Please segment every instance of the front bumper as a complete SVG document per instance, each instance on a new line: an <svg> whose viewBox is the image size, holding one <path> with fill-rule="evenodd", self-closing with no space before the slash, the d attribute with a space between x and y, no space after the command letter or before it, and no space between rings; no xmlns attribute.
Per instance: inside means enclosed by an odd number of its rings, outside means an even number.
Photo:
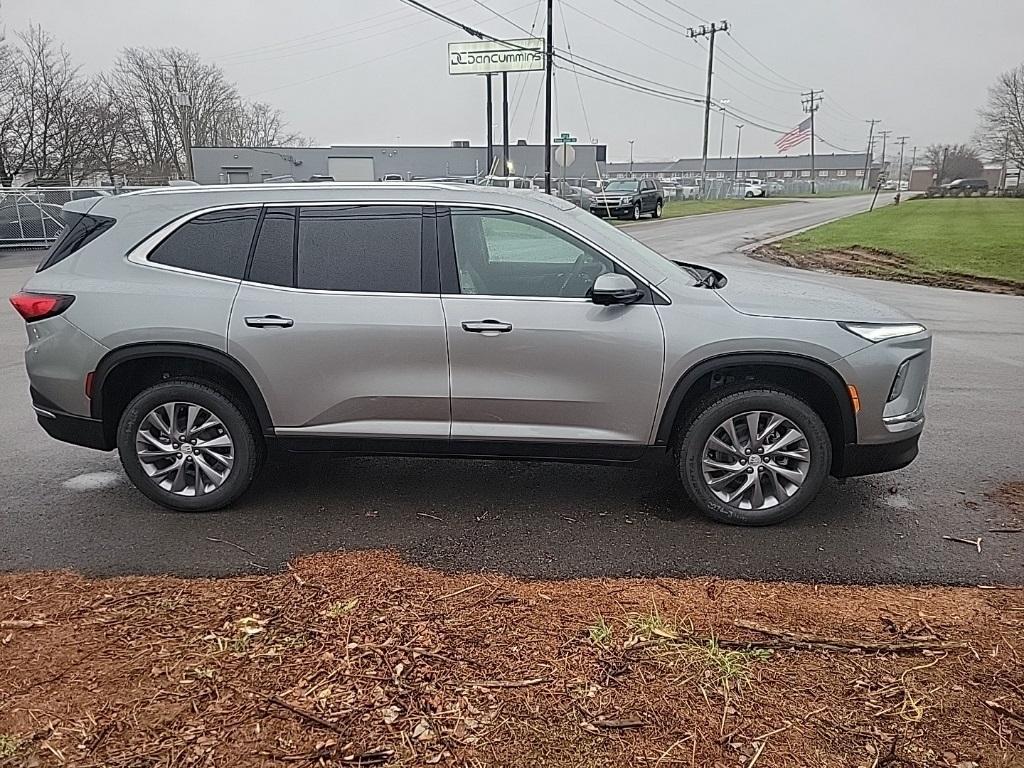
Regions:
<svg viewBox="0 0 1024 768"><path fill-rule="evenodd" d="M872 445L845 444L841 460L833 468L832 475L842 478L873 474L897 470L907 466L917 457L920 433L896 442Z"/></svg>
<svg viewBox="0 0 1024 768"><path fill-rule="evenodd" d="M633 210L634 205L611 205L607 206L595 204L590 205L590 212L595 215L603 217L608 216L619 217L631 215Z"/></svg>

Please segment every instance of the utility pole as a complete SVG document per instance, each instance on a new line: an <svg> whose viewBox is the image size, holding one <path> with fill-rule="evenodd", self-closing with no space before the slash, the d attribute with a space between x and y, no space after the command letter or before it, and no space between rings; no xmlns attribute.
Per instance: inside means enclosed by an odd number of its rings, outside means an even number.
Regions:
<svg viewBox="0 0 1024 768"><path fill-rule="evenodd" d="M901 193L903 163L905 147L905 144L909 136L897 136L897 142L900 146L899 164L897 178L897 189L895 197L895 201L897 205L899 204Z"/></svg>
<svg viewBox="0 0 1024 768"><path fill-rule="evenodd" d="M194 174L192 160L192 145L190 127L189 111L191 104L189 94L182 89L178 60L174 59L173 66L177 91L174 102L179 109L179 116L183 146L185 154L187 178L194 181Z"/></svg>
<svg viewBox="0 0 1024 768"><path fill-rule="evenodd" d="M733 188L737 184L739 173L739 164L740 152L741 134L744 124L736 124L737 132L737 140L735 161L733 183Z"/></svg>
<svg viewBox="0 0 1024 768"><path fill-rule="evenodd" d="M1008 158L1010 142L1010 132L1008 128L1005 135L1001 173L999 187L1000 191L1005 190L1007 176L1008 164Z"/></svg>
<svg viewBox="0 0 1024 768"><path fill-rule="evenodd" d="M869 122L870 126L866 154L864 170L864 174L862 178L861 188L862 192L870 175L870 169L872 158L873 142L874 138L873 133L875 125L881 121L877 119L872 119L864 122Z"/></svg>
<svg viewBox="0 0 1024 768"><path fill-rule="evenodd" d="M720 138L719 159L721 160L723 156L724 140L724 134L726 113L725 106L729 104L731 100L729 99L720 99L718 103L719 104L718 108L721 114L721 127Z"/></svg>
<svg viewBox="0 0 1024 768"><path fill-rule="evenodd" d="M881 162L881 169L884 173L886 169L886 145L887 137L893 132L890 130L885 130L878 132L882 139Z"/></svg>
<svg viewBox="0 0 1024 768"><path fill-rule="evenodd" d="M701 196L706 199L708 190L707 177L707 167L710 113L712 98L712 83L715 35L719 32L727 31L730 27L727 21L723 20L709 25L702 24L699 28L687 28L687 37L694 39L701 37L709 37L709 50L706 89L702 157L702 167Z"/></svg>
<svg viewBox="0 0 1024 768"><path fill-rule="evenodd" d="M486 130L487 142L487 174L493 174L493 112L492 89L492 73L486 74L486 96L487 94L486 107L487 131Z"/></svg>
<svg viewBox="0 0 1024 768"><path fill-rule="evenodd" d="M508 102L508 72L502 72L502 98L503 102L502 106L503 126L503 170L501 175L505 177L509 176L509 125Z"/></svg>
<svg viewBox="0 0 1024 768"><path fill-rule="evenodd" d="M545 81L545 170L544 174L545 180L545 192L551 195L552 125L552 82L554 47L553 40L553 0L547 0L547 47Z"/></svg>
<svg viewBox="0 0 1024 768"><path fill-rule="evenodd" d="M815 139L815 130L814 115L820 105L823 91L811 89L810 91L801 94L803 107L805 112L809 112L810 116L811 146L811 195L816 194Z"/></svg>
<svg viewBox="0 0 1024 768"><path fill-rule="evenodd" d="M633 173L633 147L635 139L627 140L630 146L629 165L629 174L632 179Z"/></svg>

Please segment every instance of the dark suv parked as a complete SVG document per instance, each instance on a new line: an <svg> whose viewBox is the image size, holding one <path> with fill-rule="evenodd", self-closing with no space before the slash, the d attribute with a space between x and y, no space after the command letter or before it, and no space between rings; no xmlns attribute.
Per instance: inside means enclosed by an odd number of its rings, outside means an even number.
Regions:
<svg viewBox="0 0 1024 768"><path fill-rule="evenodd" d="M659 184L651 179L616 179L607 183L602 193L595 195L590 202L590 210L593 214L601 216L612 216L637 220L645 213L649 213L654 218L660 218L663 210L664 194Z"/></svg>
<svg viewBox="0 0 1024 768"><path fill-rule="evenodd" d="M970 196L976 192L980 195L986 195L989 190L989 185L987 180L983 179L958 179L941 186L943 196Z"/></svg>

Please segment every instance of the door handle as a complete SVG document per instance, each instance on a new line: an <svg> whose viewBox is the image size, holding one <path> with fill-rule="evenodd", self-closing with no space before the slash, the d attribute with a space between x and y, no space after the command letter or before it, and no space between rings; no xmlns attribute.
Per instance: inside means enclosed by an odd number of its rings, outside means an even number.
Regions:
<svg viewBox="0 0 1024 768"><path fill-rule="evenodd" d="M513 330L512 324L490 319L472 322L463 322L462 327L464 331L491 336L501 333L507 333Z"/></svg>
<svg viewBox="0 0 1024 768"><path fill-rule="evenodd" d="M245 317L245 322L247 326L256 328L273 327L290 327L294 325L294 321L290 318L286 318L276 315L267 315L265 316L251 316Z"/></svg>

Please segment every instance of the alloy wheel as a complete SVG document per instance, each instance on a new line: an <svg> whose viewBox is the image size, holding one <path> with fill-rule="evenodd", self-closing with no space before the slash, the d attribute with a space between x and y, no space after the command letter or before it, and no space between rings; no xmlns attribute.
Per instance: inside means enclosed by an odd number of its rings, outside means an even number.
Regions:
<svg viewBox="0 0 1024 768"><path fill-rule="evenodd" d="M807 477L811 459L809 443L803 431L790 419L772 411L750 411L730 417L711 432L701 453L701 466L704 480L708 488L722 501L737 508L751 510L767 510L785 502L799 491Z"/></svg>
<svg viewBox="0 0 1024 768"><path fill-rule="evenodd" d="M170 402L159 405L147 414L136 431L135 450L142 468L151 481L164 490L182 496L197 497L215 491L223 485L231 472L235 456L235 446L231 436L219 417L207 408L188 402Z"/></svg>

